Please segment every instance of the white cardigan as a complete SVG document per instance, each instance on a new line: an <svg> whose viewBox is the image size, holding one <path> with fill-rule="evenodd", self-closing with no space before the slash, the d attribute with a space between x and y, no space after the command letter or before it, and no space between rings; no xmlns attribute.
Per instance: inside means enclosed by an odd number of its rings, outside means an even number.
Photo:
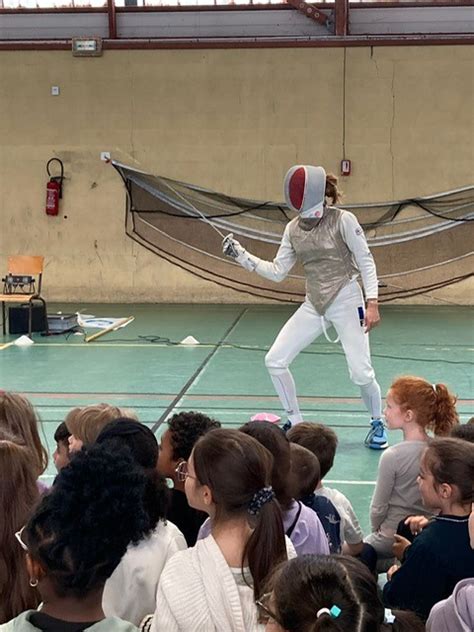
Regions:
<svg viewBox="0 0 474 632"><path fill-rule="evenodd" d="M238 586L231 570L214 538L210 536L198 541L194 547L177 553L173 557L167 564L161 576L158 589L155 615L151 627L151 632L256 632L264 629L257 621L257 609L253 599L253 590L249 587Z"/></svg>
<svg viewBox="0 0 474 632"><path fill-rule="evenodd" d="M135 545L130 545L120 563L105 585L102 604L106 617L115 616L130 622L138 626L145 615L153 612L156 606L156 596L159 579L166 564L176 552L187 548L187 544L180 530L171 522L164 523L161 519L152 534Z"/></svg>

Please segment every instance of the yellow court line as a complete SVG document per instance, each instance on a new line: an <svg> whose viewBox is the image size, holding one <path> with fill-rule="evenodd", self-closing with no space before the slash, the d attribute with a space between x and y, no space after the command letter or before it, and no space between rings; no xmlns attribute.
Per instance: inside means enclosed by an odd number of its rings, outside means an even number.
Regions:
<svg viewBox="0 0 474 632"><path fill-rule="evenodd" d="M9 342L7 343L6 343L2 345L0 345L0 351L9 347L13 345L15 343L13 342Z"/></svg>

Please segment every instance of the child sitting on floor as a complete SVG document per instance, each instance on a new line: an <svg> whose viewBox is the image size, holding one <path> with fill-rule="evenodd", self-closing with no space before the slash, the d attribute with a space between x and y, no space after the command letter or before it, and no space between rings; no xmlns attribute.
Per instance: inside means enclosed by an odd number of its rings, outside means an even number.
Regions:
<svg viewBox="0 0 474 632"><path fill-rule="evenodd" d="M152 632L181 632L193 630L207 632L255 632L263 629L259 625L255 601L262 596L266 579L275 565L287 558L287 554L281 512L271 485L272 458L268 451L255 439L235 430L216 429L207 433L196 443L188 462L182 462L179 471L181 478L185 480L185 491L190 505L209 514L211 521L211 533L192 548L177 552L167 564L161 576L157 594L156 613L151 623Z"/></svg>
<svg viewBox="0 0 474 632"><path fill-rule="evenodd" d="M376 487L373 495L370 512L371 524L373 532L364 540L377 551L379 561L393 558L394 535L401 520L412 514L428 515L428 511L423 506L420 492L416 483L419 470L420 459L429 439L427 430L431 430L437 435L448 435L454 425L458 424L458 417L455 407L455 399L444 384L433 385L421 378L410 376L395 379L387 394L384 413L388 429L402 429L404 440L386 450L380 458Z"/></svg>
<svg viewBox="0 0 474 632"><path fill-rule="evenodd" d="M40 602L39 594L34 586L29 585L23 552L15 536L24 525L33 509L40 499L40 493L37 486L37 469L33 453L19 438L0 428L0 505L1 509L0 528L0 624L10 620L26 609L36 607Z"/></svg>
<svg viewBox="0 0 474 632"><path fill-rule="evenodd" d="M158 464L158 469L161 474L173 481L174 486L171 492L171 502L167 516L169 520L179 528L186 540L188 546L194 546L201 526L207 518L208 515L189 506L184 491L184 482L178 474L177 470L181 464L189 459L193 448L199 438L211 430L220 428L220 422L196 411L184 411L174 414L167 422L168 427L161 437Z"/></svg>
<svg viewBox="0 0 474 632"><path fill-rule="evenodd" d="M385 603L390 606L411 609L426 620L433 605L451 595L457 582L465 578L474 577L474 553L470 545L468 524L473 496L474 464L474 445L462 439L434 439L425 450L422 456L418 483L425 508L440 511L406 549L401 567L393 566L387 574L389 580L383 591Z"/></svg>
<svg viewBox="0 0 474 632"><path fill-rule="evenodd" d="M294 499L301 501L315 511L325 531L331 554L341 553L341 540L340 527L341 519L339 514L330 500L323 496L314 494L314 490L320 483L320 466L317 457L309 450L295 443L290 443L291 463L291 479Z"/></svg>
<svg viewBox="0 0 474 632"><path fill-rule="evenodd" d="M268 592L257 603L260 609L262 620L267 621L266 632L424 632L424 624L411 612L385 611L380 600L375 579L368 569L359 561L349 556L320 556L306 555L281 564L271 575L267 588Z"/></svg>
<svg viewBox="0 0 474 632"><path fill-rule="evenodd" d="M125 417L137 420L135 414L130 410L121 408L105 403L101 403L83 407L80 409L74 409L67 417L65 421L68 431L72 434L69 438L69 448L71 453L76 452L81 450L83 446L88 446L94 443L102 430L108 423L118 418Z"/></svg>
<svg viewBox="0 0 474 632"><path fill-rule="evenodd" d="M70 465L60 472L50 492L45 495L25 526L16 535L18 548L23 549L30 586L37 587L43 603L41 611L27 610L8 623L0 625L0 632L34 632L74 630L76 632L136 632L136 626L115 617L106 618L102 609L102 595L105 583L120 562L130 542L139 538L147 518L143 504L145 477L134 465L133 460L123 450L110 453L101 446L93 446L87 451L82 451L72 459Z"/></svg>
<svg viewBox="0 0 474 632"><path fill-rule="evenodd" d="M320 465L320 480L315 490L315 494L330 500L341 517L340 528L340 538L343 543L343 553L356 556L361 554L363 550L363 534L358 519L350 502L345 495L336 489L325 486L323 481L333 465L338 443L337 435L325 425L307 422L302 422L290 429L287 436L291 443L295 443L308 449L317 457Z"/></svg>
<svg viewBox="0 0 474 632"><path fill-rule="evenodd" d="M56 449L53 454L53 459L58 472L64 467L68 465L70 460L69 443L69 438L71 435L65 422L61 422L56 429L54 435L54 439L56 443ZM73 409L74 411L80 409Z"/></svg>
<svg viewBox="0 0 474 632"><path fill-rule="evenodd" d="M282 429L267 421L254 421L247 423L240 428L240 432L250 435L262 444L273 455L272 478L272 485L283 512L283 521L286 534L293 544L298 555L309 553L320 554L329 554L329 544L321 522L315 512L301 502L293 499L290 480L291 467L290 444L287 437Z"/></svg>
<svg viewBox="0 0 474 632"><path fill-rule="evenodd" d="M34 408L27 398L17 393L0 391L0 429L4 430L9 432L21 440L32 452L32 457L36 467L37 477L41 476L47 468L48 462L48 455L47 451L41 442L39 434L39 420ZM45 486L38 482L38 486L41 492L46 490Z"/></svg>

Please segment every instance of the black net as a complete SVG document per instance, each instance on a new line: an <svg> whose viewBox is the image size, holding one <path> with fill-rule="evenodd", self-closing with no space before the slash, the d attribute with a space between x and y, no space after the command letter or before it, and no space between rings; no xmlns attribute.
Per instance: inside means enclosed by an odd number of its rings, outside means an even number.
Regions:
<svg viewBox="0 0 474 632"><path fill-rule="evenodd" d="M282 283L277 284L247 272L222 254L222 238L231 232L249 252L267 260L274 258L287 222L295 216L283 203L237 198L189 184L141 172L115 162L114 166L120 174L127 189L126 233L136 241L163 258L203 278L235 290L263 298L299 303L304 296L304 277L301 269L297 265ZM343 204L344 208L353 212L363 227L376 262L380 282L382 302L429 293L472 276L473 254L474 186L468 186L457 190L430 196L377 204Z"/></svg>

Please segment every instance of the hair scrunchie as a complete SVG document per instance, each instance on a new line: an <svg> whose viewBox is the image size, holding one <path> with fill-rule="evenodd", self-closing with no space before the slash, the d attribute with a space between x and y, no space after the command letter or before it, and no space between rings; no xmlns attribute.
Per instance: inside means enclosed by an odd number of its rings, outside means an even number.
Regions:
<svg viewBox="0 0 474 632"><path fill-rule="evenodd" d="M273 500L275 496L272 486L268 486L261 489L254 494L248 506L248 513L251 515L258 515L263 505Z"/></svg>

